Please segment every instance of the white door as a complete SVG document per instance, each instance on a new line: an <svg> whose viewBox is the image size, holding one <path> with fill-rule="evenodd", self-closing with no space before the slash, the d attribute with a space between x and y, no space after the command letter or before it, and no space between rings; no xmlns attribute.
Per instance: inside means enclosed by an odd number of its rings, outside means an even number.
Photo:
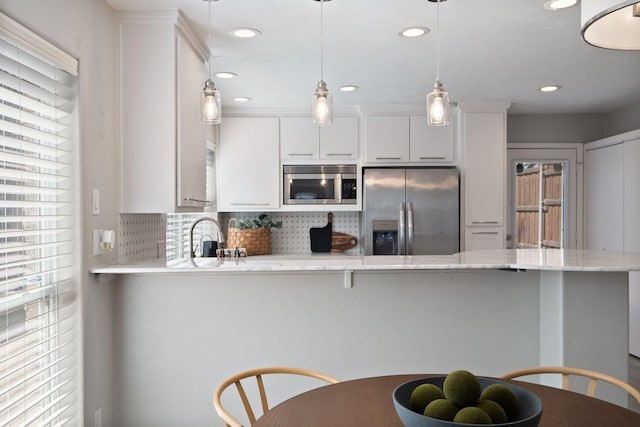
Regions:
<svg viewBox="0 0 640 427"><path fill-rule="evenodd" d="M542 148L516 148L508 147L507 154L507 192L508 196L507 235L506 247L510 249L515 248L515 238L518 232L516 228L518 223L516 219L516 180L518 172L518 165L533 165L540 164L555 165L562 172L562 195L561 234L562 238L561 247L566 248L581 248L582 240L578 231L581 226L581 220L578 216L578 209L582 202L582 153L581 148L554 148L546 146Z"/></svg>

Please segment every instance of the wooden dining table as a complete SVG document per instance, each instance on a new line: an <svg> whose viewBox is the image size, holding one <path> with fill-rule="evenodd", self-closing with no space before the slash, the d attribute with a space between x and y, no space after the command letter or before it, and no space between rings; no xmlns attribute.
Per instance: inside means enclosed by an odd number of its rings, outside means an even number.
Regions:
<svg viewBox="0 0 640 427"><path fill-rule="evenodd" d="M311 390L293 397L275 406L256 421L254 427L403 427L393 405L392 392L398 386L410 380L439 375L421 374L397 375L366 378L345 381ZM521 381L505 380L530 391L537 395L542 402L543 411L539 427L640 427L640 413L622 407L602 400L565 390Z"/></svg>

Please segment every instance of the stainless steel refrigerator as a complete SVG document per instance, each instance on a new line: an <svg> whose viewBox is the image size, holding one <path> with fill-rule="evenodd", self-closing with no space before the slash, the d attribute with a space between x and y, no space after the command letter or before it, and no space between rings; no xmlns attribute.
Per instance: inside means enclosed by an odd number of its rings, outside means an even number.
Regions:
<svg viewBox="0 0 640 427"><path fill-rule="evenodd" d="M363 168L363 212L361 216L362 241L365 255L444 255L459 252L459 198L459 173L456 167L441 167L419 168L409 167L405 168Z"/></svg>

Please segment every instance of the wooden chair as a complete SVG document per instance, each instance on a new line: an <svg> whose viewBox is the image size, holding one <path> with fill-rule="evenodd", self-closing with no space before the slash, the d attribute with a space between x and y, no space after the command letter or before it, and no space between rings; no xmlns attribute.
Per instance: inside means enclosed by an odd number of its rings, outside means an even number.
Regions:
<svg viewBox="0 0 640 427"><path fill-rule="evenodd" d="M596 388L598 381L606 382L616 386L624 390L640 403L640 391L628 384L617 378L600 372L579 368L560 366L541 366L522 369L510 372L503 375L499 378L506 379L512 379L524 376L542 374L562 374L562 388L566 390L570 390L570 376L585 377L589 379L587 390L586 394L591 397L595 397Z"/></svg>
<svg viewBox="0 0 640 427"><path fill-rule="evenodd" d="M267 398L263 381L263 376L271 374L285 374L305 376L315 378L332 384L340 382L340 380L332 376L316 371L306 369L291 367L268 367L262 368L254 369L239 373L223 381L216 389L213 396L213 403L217 413L226 423L226 427L243 427L242 423L232 416L228 411L223 408L221 401L221 396L226 389L234 383L251 425L256 422L256 416L241 381L247 379L254 378L257 382L257 388L259 392L262 409L262 413L266 413L269 409Z"/></svg>

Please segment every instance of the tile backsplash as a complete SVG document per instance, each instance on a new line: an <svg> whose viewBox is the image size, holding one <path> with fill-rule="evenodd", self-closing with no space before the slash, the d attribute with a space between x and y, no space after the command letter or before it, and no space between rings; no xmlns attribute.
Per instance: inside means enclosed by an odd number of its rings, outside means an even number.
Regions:
<svg viewBox="0 0 640 427"><path fill-rule="evenodd" d="M121 214L119 227L118 258L120 262L162 258L169 260L188 257L189 233L193 221L204 216L210 216L219 220L226 236L229 219L246 220L257 219L260 213L256 212L228 213L213 213L172 214ZM270 215L274 222L283 221L283 226L279 229L272 229L271 236L272 254L293 254L310 253L310 245L309 228L314 227L324 227L327 223L327 212L271 212ZM333 231L347 233L359 238L359 212L333 212ZM209 222L201 222L194 231L194 247L198 252L201 239L217 240L216 226ZM358 253L358 246L348 253Z"/></svg>

